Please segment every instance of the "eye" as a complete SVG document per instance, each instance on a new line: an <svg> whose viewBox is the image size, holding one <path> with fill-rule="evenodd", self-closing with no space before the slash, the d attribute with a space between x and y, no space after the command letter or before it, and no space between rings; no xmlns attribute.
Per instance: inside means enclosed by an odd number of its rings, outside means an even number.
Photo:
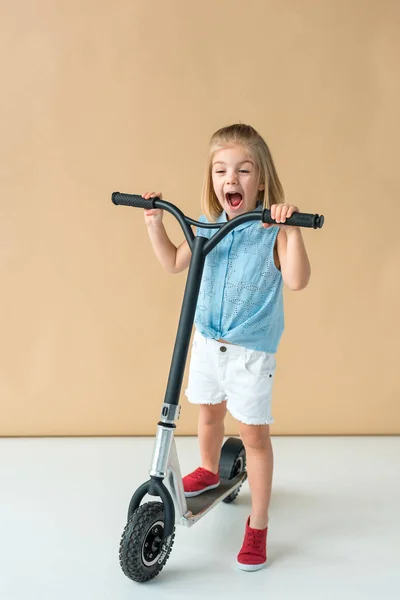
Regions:
<svg viewBox="0 0 400 600"><path fill-rule="evenodd" d="M249 171L244 169L239 170L240 173L249 173Z"/></svg>
<svg viewBox="0 0 400 600"><path fill-rule="evenodd" d="M226 171L220 170L216 170L218 171L214 171L219 174L222 174Z"/></svg>

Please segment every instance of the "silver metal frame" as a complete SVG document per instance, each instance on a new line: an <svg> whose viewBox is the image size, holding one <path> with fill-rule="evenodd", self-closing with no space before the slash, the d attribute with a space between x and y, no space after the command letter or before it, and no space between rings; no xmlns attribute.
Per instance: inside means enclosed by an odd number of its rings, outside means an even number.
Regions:
<svg viewBox="0 0 400 600"><path fill-rule="evenodd" d="M188 508L186 498L184 492L180 467L174 436L174 428L168 426L174 423L174 420L179 418L180 410L180 405L172 407L164 403L161 414L161 421L163 422L158 425L150 470L148 475L163 478L165 485L170 493L174 503L175 509L175 523L188 527L192 526L223 500L241 486L247 475L246 473L231 487L215 499L213 503L206 507L197 514L193 514ZM167 426L163 426L165 422Z"/></svg>

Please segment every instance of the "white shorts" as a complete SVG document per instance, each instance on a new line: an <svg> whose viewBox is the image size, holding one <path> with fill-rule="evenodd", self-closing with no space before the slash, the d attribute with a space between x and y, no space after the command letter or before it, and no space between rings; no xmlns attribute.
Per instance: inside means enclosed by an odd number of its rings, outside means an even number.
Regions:
<svg viewBox="0 0 400 600"><path fill-rule="evenodd" d="M227 400L227 408L233 417L239 421L251 425L259 425L270 424L274 422L271 413L271 406L272 390L276 365L274 354L248 349L241 346L219 342L215 340L206 338L196 331L194 337L192 348L188 386L185 393L191 403L198 404L218 404Z"/></svg>

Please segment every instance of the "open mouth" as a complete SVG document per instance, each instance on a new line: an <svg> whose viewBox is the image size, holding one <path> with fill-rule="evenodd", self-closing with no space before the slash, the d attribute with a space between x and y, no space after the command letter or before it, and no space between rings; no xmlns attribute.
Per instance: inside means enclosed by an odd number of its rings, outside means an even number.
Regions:
<svg viewBox="0 0 400 600"><path fill-rule="evenodd" d="M228 192L225 197L230 207L236 210L242 205L243 199L241 194L239 193L230 193Z"/></svg>

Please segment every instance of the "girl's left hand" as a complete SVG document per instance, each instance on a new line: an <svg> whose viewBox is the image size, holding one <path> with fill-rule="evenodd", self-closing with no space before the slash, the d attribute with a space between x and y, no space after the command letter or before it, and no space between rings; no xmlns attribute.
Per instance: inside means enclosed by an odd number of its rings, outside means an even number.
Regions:
<svg viewBox="0 0 400 600"><path fill-rule="evenodd" d="M299 212L299 208L293 205L288 204L284 203L285 204L275 204L271 205L271 217L276 222L273 224L263 223L264 228L268 228L273 226L277 226L282 229L286 230L294 227L289 225L284 225L286 219L292 216L294 212Z"/></svg>

